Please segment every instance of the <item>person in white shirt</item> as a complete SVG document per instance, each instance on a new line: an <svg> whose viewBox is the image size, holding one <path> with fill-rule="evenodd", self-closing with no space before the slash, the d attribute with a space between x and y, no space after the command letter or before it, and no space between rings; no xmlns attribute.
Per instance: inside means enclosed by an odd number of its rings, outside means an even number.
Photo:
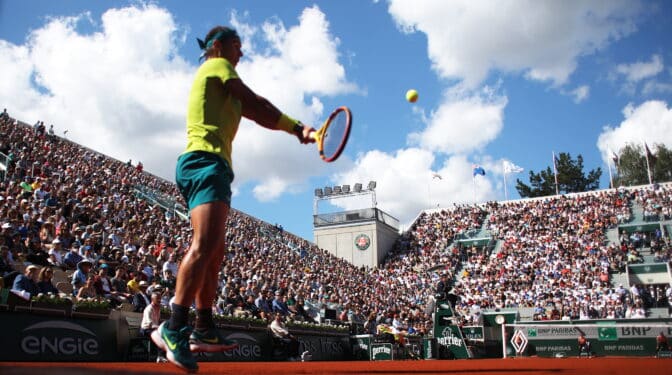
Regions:
<svg viewBox="0 0 672 375"><path fill-rule="evenodd" d="M49 260L52 265L59 267L63 266L63 259L61 242L58 237L52 241L52 245L48 253L50 257Z"/></svg>
<svg viewBox="0 0 672 375"><path fill-rule="evenodd" d="M175 253L171 253L168 260L163 264L162 270L164 273L167 269L171 270L173 275L177 275L178 265L176 261L176 257Z"/></svg>
<svg viewBox="0 0 672 375"><path fill-rule="evenodd" d="M296 361L300 360L299 353L299 342L297 338L289 332L284 323L283 314L277 313L273 321L269 327L272 333L274 338L282 344L286 350L290 361Z"/></svg>
<svg viewBox="0 0 672 375"><path fill-rule="evenodd" d="M161 293L157 292L153 292L151 295L151 303L145 307L143 311L143 315L140 328L140 332L141 336L145 337L149 337L153 330L159 327L160 323L161 297Z"/></svg>

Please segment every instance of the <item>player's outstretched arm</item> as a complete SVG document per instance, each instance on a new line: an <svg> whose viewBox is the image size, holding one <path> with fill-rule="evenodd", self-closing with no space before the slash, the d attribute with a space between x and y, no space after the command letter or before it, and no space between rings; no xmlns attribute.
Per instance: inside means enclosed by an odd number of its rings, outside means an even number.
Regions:
<svg viewBox="0 0 672 375"><path fill-rule="evenodd" d="M316 130L311 127L303 125L302 123L291 118L285 115L267 99L255 93L239 79L231 79L226 81L224 87L226 91L242 102L242 115L247 118L266 128L274 130L282 130L294 135L298 138L301 143L310 143L314 142L313 138L308 135Z"/></svg>

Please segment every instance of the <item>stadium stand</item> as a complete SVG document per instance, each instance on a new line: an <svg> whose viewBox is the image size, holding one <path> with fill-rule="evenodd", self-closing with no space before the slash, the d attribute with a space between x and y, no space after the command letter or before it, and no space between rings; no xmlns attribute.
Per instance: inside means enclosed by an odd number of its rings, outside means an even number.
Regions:
<svg viewBox="0 0 672 375"><path fill-rule="evenodd" d="M664 184L526 200L466 205L423 211L399 239L383 264L376 268L356 267L279 227L232 209L227 237L229 253L220 273L219 299L214 307L219 314L246 315L245 296L271 300L276 291L281 291L291 311L300 299L313 320L325 322L325 315L359 327L372 312L379 323L392 323L394 316L408 329L422 335L431 331L434 289L440 273L447 273L459 298L455 307L462 325L480 324L483 311L517 308L522 319L545 320L638 317L669 314L670 280L671 186ZM178 262L188 248L191 233L183 203L174 185L127 162L121 162L57 136L46 134L43 122L30 127L6 115L0 119L0 152L3 174L0 183L0 246L7 246L15 272L30 264L52 265L60 271L53 281L63 294L70 294L69 283L76 265L66 261L70 257L91 259L94 273L106 263L113 293L123 295L133 274L164 293L163 304L168 304L174 284L163 272L172 253ZM57 238L61 245L58 256L49 254ZM662 266L653 272L637 264ZM308 319L294 312L292 319ZM118 308L129 309L127 301ZM105 292L96 284L100 295Z"/></svg>

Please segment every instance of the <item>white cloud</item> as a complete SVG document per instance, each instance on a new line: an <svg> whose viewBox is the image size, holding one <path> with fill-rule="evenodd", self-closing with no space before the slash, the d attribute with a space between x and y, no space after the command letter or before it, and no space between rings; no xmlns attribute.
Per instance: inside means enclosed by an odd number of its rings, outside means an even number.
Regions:
<svg viewBox="0 0 672 375"><path fill-rule="evenodd" d="M588 98L590 91L590 87L586 85L582 85L571 91L570 94L573 98L574 102L578 104L582 102Z"/></svg>
<svg viewBox="0 0 672 375"><path fill-rule="evenodd" d="M672 108L668 108L668 103L661 101L647 101L636 107L632 104L628 104L623 110L624 120L616 127L605 126L597 141L597 145L601 153L603 161L606 163L611 159L611 151L617 152L628 143L633 144L640 144L645 141L648 145L660 143L665 144L668 148L672 143Z"/></svg>
<svg viewBox="0 0 672 375"><path fill-rule="evenodd" d="M429 151L417 148L400 149L392 154L376 150L370 151L358 157L352 169L335 175L334 183L339 185L360 182L365 184L370 180L377 180L376 196L379 208L397 217L403 226L407 226L421 210L436 206L449 207L454 203L469 203L486 201L495 197L490 179L480 176L472 181L472 164L463 154L447 158L438 170L432 170L432 165L435 161L434 155ZM333 203L346 210L362 208L360 200L337 200ZM434 174L442 175L442 179L433 178Z"/></svg>
<svg viewBox="0 0 672 375"><path fill-rule="evenodd" d="M658 82L653 80L649 80L643 85L642 90L642 94L646 95L663 94L672 93L672 83Z"/></svg>
<svg viewBox="0 0 672 375"><path fill-rule="evenodd" d="M172 180L176 158L185 146L184 121L187 97L197 67L179 57L176 50L183 45L188 28L177 24L172 14L156 5L138 5L106 11L97 23L89 15L51 18L47 23L31 32L25 45L16 45L0 40L0 65L3 71L3 83L0 87L0 99L14 117L30 123L38 120L53 123L58 134L68 128L68 138L121 160L141 160L148 171ZM245 57L238 66L239 75L257 93L268 98L285 112L308 123L315 123L325 115L319 96L340 94L354 91L358 88L347 80L343 66L338 61L338 39L331 35L326 17L317 6L303 10L298 24L287 28L277 20L266 22L260 29L231 17L245 39ZM233 189L237 192L244 183L256 184L253 190L258 199L273 199L283 193L301 188L309 176L325 170L313 146L301 146L295 139L282 132L272 132L244 121L234 144L234 169L237 173ZM89 22L96 31L89 33L80 33L78 23ZM310 43L311 48L298 48L305 43Z"/></svg>
<svg viewBox="0 0 672 375"><path fill-rule="evenodd" d="M610 43L634 31L633 21L639 10L639 3L627 0L611 1L541 1L531 0L500 2L495 6L489 2L477 2L469 0L456 0L446 4L444 0L423 1L421 6L414 0L390 0L389 12L400 27L407 32L421 31L428 36L428 53L435 69L441 77L462 80L468 87L474 87L484 80L491 70L514 73L523 72L532 80L550 81L555 84L564 84L577 66L577 59L605 47Z"/></svg>
<svg viewBox="0 0 672 375"><path fill-rule="evenodd" d="M644 79L654 77L664 70L664 65L661 56L656 54L652 56L651 61L647 62L637 62L629 64L619 64L615 69L618 74L623 75L626 80L630 82L638 82Z"/></svg>
<svg viewBox="0 0 672 375"><path fill-rule="evenodd" d="M460 97L449 93L444 98L438 109L429 116L427 127L420 132L409 134L409 142L431 151L449 154L469 152L483 147L498 136L503 126L503 113L507 103L507 98L502 96L494 96L486 89L483 93L465 97Z"/></svg>
<svg viewBox="0 0 672 375"><path fill-rule="evenodd" d="M53 124L59 134L67 129L69 138L94 149L120 159L142 160L147 168L165 177L172 178L175 159L182 144L178 140L184 128L182 119L193 68L174 54L181 30L169 13L160 8L149 5L109 10L103 14L99 31L86 35L78 32L78 22L91 22L88 14L71 17L52 17L45 25L29 33L26 45L16 46L3 42L0 46L0 56L10 55L1 62L4 71L9 70L18 73L5 76L0 97L16 118L30 123L40 120Z"/></svg>

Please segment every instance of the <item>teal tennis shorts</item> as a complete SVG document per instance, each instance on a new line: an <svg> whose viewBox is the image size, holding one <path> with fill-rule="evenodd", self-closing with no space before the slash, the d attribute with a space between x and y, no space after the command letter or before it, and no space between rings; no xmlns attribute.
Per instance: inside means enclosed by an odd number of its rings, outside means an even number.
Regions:
<svg viewBox="0 0 672 375"><path fill-rule="evenodd" d="M196 151L183 154L178 158L176 169L176 183L179 190L187 203L189 211L201 204L217 201L221 201L225 202L230 206L232 193L231 188L231 184L234 178L234 174L228 162L217 155L209 152Z"/></svg>

